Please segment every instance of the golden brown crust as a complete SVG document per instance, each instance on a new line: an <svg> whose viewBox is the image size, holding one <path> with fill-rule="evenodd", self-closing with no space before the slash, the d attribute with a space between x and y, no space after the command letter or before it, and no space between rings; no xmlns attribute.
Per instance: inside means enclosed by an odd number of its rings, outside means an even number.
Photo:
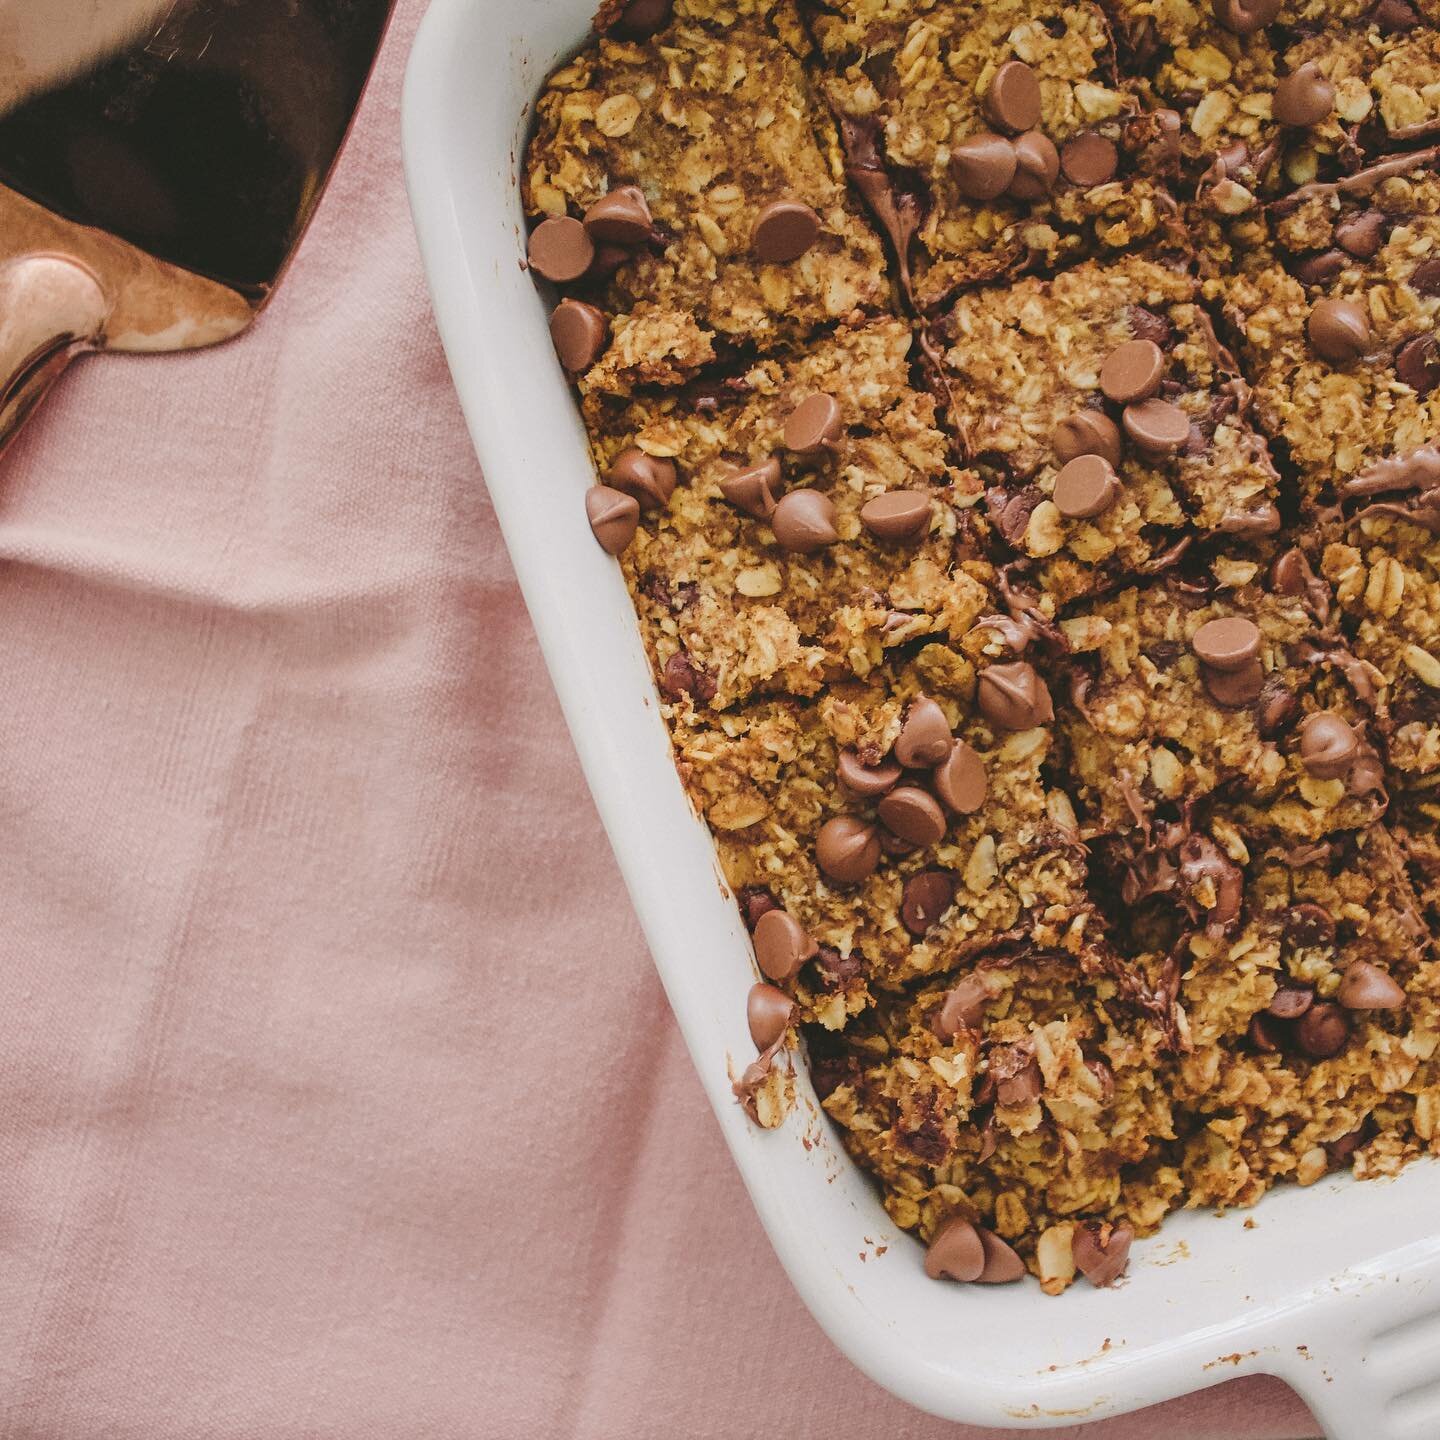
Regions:
<svg viewBox="0 0 1440 1440"><path fill-rule="evenodd" d="M1276 24L1241 41L1189 0L822 0L681 0L653 38L623 39L618 5L601 12L609 31L549 80L525 170L526 212L580 218L596 198L638 184L657 228L567 291L604 311L605 341L576 383L612 526L641 625L684 784L709 825L767 977L793 998L817 1093L896 1222L928 1240L954 1216L1011 1245L1049 1294L1066 1289L1104 1223L1150 1233L1174 1207L1249 1205L1278 1180L1309 1184L1337 1167L1378 1176L1440 1146L1440 980L1431 933L1440 918L1440 448L1440 362L1429 351L1440 316L1440 179L1422 133L1439 92L1436 0L1286 0ZM1075 174L1116 172L1098 185L1063 177L1035 198L968 199L956 183L953 150L1030 103L986 101L999 65L1019 61L1039 80L1040 130L1058 145L1085 136ZM757 261L754 222L776 200L819 221L795 260ZM1308 127L1276 121L1275 86L1307 62L1334 91L1332 109ZM787 1066L738 1074L737 1093L758 1124L778 1126L794 1098ZM1111 465L1057 488L1067 452Z"/></svg>

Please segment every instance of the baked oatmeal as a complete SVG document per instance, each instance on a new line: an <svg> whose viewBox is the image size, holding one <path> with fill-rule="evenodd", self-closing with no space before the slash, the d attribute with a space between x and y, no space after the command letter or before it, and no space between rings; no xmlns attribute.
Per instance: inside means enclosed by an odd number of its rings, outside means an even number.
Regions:
<svg viewBox="0 0 1440 1440"><path fill-rule="evenodd" d="M1028 559L1047 599L1059 607L1093 591L1164 571L1192 544L1221 540L1233 560L1265 554L1253 545L1280 530L1279 479L1266 442L1250 423L1248 390L1202 305L1196 280L1175 264L1136 255L1107 262L1082 262L1049 278L1026 277L1007 287L975 289L960 295L939 328L949 342L942 363L953 396L947 417L981 474L999 543L1018 559Z"/></svg>
<svg viewBox="0 0 1440 1440"><path fill-rule="evenodd" d="M815 1092L895 1221L925 1242L927 1274L957 1283L1115 1284L1132 1246L1176 1208L1250 1205L1276 1182L1387 1174L1440 1146L1440 969L1440 338L1440 5L1434 0L630 0L606 0L592 39L545 83L523 177L530 265L554 302L550 334L577 392L597 473L584 509L631 591L685 788L708 824L759 969L746 1012L756 1051L733 1070L736 1099L759 1126L780 1127L796 1100L786 1049L804 1046Z"/></svg>
<svg viewBox="0 0 1440 1440"><path fill-rule="evenodd" d="M1270 207L1267 239L1246 256L1242 272L1206 281L1206 291L1222 310L1223 323L1234 335L1260 423L1291 462L1298 497L1306 503L1306 517L1335 504L1353 505L1406 486L1416 467L1401 472L1407 457L1440 437L1440 354L1435 331L1440 308L1440 177L1435 172L1437 152L1428 150L1366 166L1344 180L1294 189Z"/></svg>
<svg viewBox="0 0 1440 1440"><path fill-rule="evenodd" d="M839 119L855 186L872 203L902 264L900 278L922 311L942 302L955 287L1093 253L1119 252L1146 240L1178 243L1175 202L1159 178L1174 162L1173 135L1116 82L1114 47L1106 17L1095 3L1028 0L969 0L948 4L914 0L878 5L865 0L826 0L811 16L820 58L811 73Z"/></svg>

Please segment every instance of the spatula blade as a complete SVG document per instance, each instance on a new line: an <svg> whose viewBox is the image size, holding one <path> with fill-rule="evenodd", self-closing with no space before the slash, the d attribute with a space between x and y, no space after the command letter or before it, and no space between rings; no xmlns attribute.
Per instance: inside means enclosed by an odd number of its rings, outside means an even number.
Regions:
<svg viewBox="0 0 1440 1440"><path fill-rule="evenodd" d="M269 297L319 201L358 104L394 0L0 0L0 451L74 355L91 350L183 350L213 344L243 330Z"/></svg>
<svg viewBox="0 0 1440 1440"><path fill-rule="evenodd" d="M350 124L391 9L393 0L179 0L109 53L80 61L79 69L0 116L0 181L60 217L107 232L159 259L232 287L258 305L272 289L314 209Z"/></svg>

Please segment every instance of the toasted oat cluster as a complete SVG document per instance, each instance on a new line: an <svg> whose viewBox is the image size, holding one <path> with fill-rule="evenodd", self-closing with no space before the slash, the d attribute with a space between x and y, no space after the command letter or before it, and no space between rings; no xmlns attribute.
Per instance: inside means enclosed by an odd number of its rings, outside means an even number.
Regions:
<svg viewBox="0 0 1440 1440"><path fill-rule="evenodd" d="M548 284L554 349L577 391L599 478L583 498L597 542L618 559L634 599L684 783L711 829L763 973L748 1002L755 1053L735 1066L735 1096L758 1125L780 1126L795 1097L785 1050L803 1044L817 1094L895 1220L925 1241L927 1274L955 1282L1114 1283L1132 1244L1177 1207L1249 1205L1276 1181L1387 1175L1440 1143L1440 457L1440 94L1440 0L606 0L590 43L545 82L522 178L530 269Z"/></svg>

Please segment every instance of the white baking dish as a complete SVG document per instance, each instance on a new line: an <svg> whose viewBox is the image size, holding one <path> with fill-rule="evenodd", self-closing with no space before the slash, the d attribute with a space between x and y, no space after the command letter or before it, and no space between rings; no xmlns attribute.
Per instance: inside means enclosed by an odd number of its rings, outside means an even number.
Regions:
<svg viewBox="0 0 1440 1440"><path fill-rule="evenodd" d="M753 1129L731 1097L726 1059L753 1056L743 1012L753 974L749 943L719 876L707 832L690 810L674 768L620 570L592 540L581 499L592 477L581 425L549 341L544 304L521 264L525 239L516 178L532 102L548 69L582 42L597 0L435 0L416 40L404 94L403 139L412 205L441 334L500 523L590 785L699 1075L779 1259L823 1328L858 1367L902 1397L941 1416L980 1424L1042 1427L1118 1413L1253 1371L1278 1374L1301 1391L1336 1440L1431 1440L1440 1435L1440 1165L1418 1164L1394 1182L1358 1184L1342 1178L1276 1193L1250 1213L1174 1216L1159 1236L1135 1247L1128 1284L1106 1293L1081 1285L1055 1300L1030 1283L989 1289L932 1283L922 1275L919 1246L890 1223L869 1184L842 1151L802 1077L800 1111L777 1133Z"/></svg>

